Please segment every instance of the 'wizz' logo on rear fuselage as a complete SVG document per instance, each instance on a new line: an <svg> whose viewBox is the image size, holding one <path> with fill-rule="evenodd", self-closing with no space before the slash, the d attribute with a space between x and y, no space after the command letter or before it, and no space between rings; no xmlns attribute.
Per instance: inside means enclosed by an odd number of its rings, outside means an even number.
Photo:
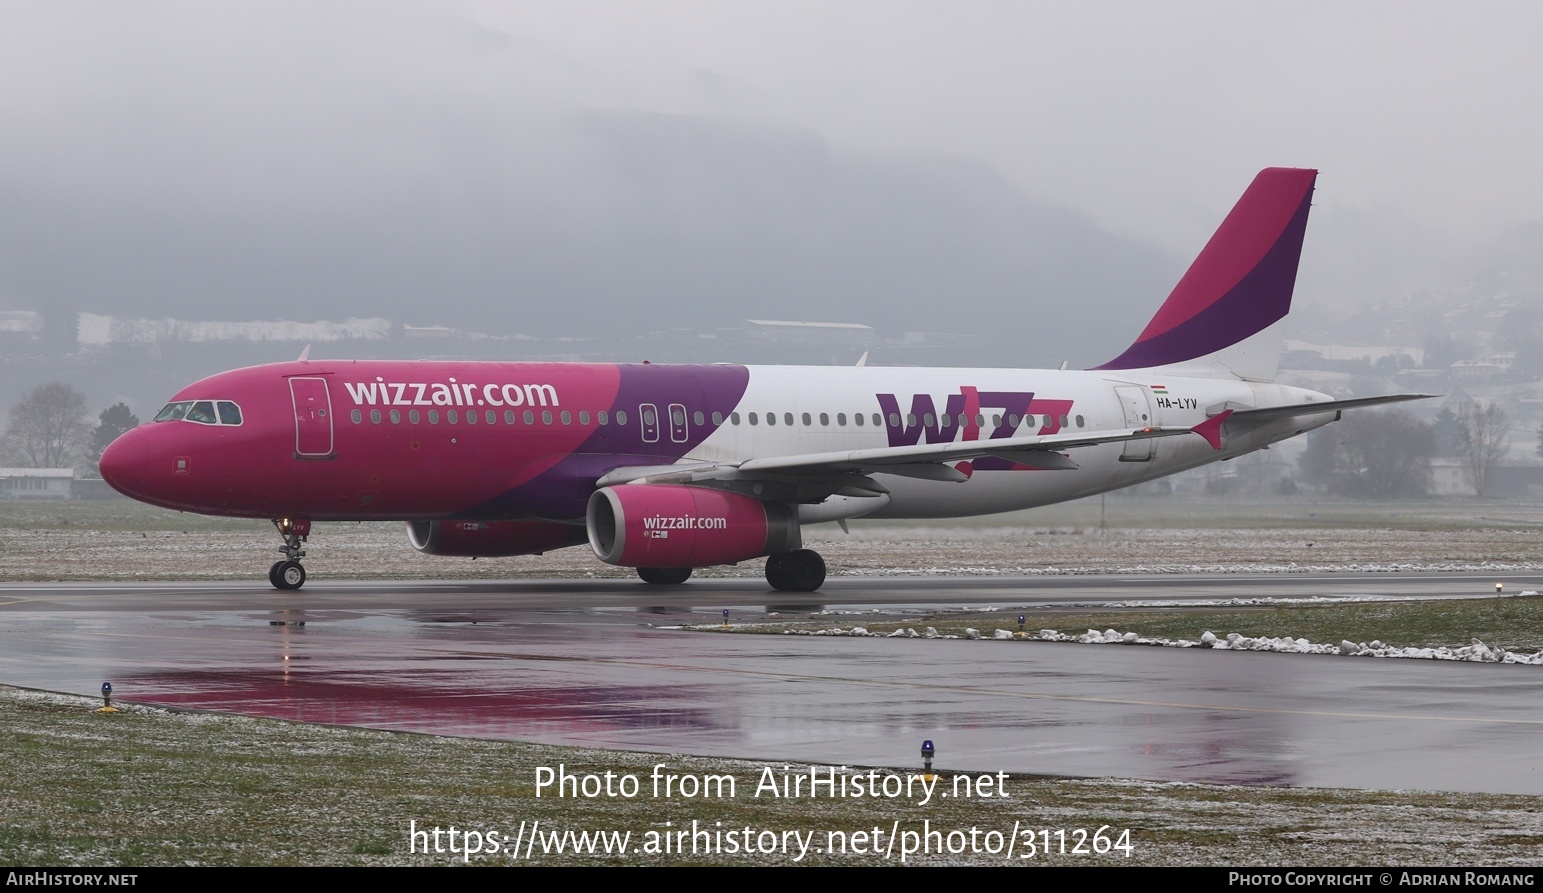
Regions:
<svg viewBox="0 0 1543 893"><path fill-rule="evenodd" d="M983 430L991 428L985 439L1000 439L1031 433L1046 435L1059 433L1074 401L1061 399L1036 398L1035 392L1007 392L981 391L974 387L962 386L959 393L948 395L941 413L930 394L912 394L909 412L902 412L895 394L877 394L876 398L883 413L889 446L911 446L923 441L929 444L981 439ZM1022 428L1026 420L1029 429Z"/></svg>

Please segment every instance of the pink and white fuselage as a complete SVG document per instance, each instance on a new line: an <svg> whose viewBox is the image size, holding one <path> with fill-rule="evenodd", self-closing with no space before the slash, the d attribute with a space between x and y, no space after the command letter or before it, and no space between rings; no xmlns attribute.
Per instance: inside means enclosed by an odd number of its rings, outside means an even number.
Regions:
<svg viewBox="0 0 1543 893"><path fill-rule="evenodd" d="M1112 490L1246 453L1331 422L1344 409L1407 397L1343 401L1271 381L1280 342L1272 330L1289 308L1315 172L1272 168L1261 173L1133 346L1115 360L1089 371L940 368L649 365L305 360L223 372L183 388L155 418L112 443L99 464L106 479L126 495L166 507L209 514L273 519L284 537L286 558L269 571L274 586L296 589L306 578L299 559L313 520L405 520L414 546L434 554L484 556L529 554L586 542L606 562L636 567L649 583L682 583L693 568L766 556L768 581L779 590L809 591L824 582L823 561L801 545L801 525L854 518L958 517L1025 509Z"/></svg>

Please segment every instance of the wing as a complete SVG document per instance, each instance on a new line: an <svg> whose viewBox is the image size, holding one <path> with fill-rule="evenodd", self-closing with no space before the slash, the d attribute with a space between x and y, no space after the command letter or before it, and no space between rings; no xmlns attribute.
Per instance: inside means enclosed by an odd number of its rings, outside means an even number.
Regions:
<svg viewBox="0 0 1543 893"><path fill-rule="evenodd" d="M970 477L951 464L988 455L1047 469L1075 469L1079 465L1065 452L1101 444L1198 434L1219 450L1221 426L1233 412L1226 410L1193 428L1159 427L1102 432L1020 437L816 453L725 462L617 468L598 479L598 487L638 482L692 484L741 491L772 500L806 503L819 502L831 495L868 496L890 492L870 475L888 474L933 481L962 482Z"/></svg>

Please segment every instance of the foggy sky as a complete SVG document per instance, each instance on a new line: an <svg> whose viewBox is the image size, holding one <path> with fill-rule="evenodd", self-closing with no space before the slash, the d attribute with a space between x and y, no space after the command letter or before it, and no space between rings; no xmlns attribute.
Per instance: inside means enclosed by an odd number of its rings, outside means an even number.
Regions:
<svg viewBox="0 0 1543 893"><path fill-rule="evenodd" d="M755 2L356 3L3 2L0 10L0 307L234 319L366 315L550 334L603 319L634 326L706 311L707 326L754 317L836 319L924 329L1027 335L1033 361L1098 362L1126 344L1257 170L1274 164L1322 169L1298 297L1337 305L1396 296L1444 274L1478 241L1543 215L1543 179L1534 160L1541 10L1520 4L1388 4Z"/></svg>

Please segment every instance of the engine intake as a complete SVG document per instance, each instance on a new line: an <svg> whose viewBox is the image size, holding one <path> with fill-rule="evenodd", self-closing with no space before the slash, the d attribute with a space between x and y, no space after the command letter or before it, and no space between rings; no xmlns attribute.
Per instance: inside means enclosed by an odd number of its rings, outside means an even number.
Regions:
<svg viewBox="0 0 1543 893"><path fill-rule="evenodd" d="M719 490L678 485L634 484L599 489L590 497L586 515L586 528L590 545L601 561L620 566L685 568L734 563L761 556L801 549L801 533L795 507Z"/></svg>

